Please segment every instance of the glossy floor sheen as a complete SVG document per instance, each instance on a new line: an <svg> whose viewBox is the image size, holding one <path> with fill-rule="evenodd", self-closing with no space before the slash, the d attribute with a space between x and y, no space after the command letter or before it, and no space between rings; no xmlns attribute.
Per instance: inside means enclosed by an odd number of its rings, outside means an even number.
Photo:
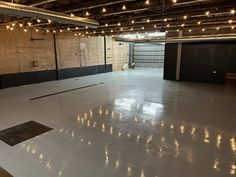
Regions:
<svg viewBox="0 0 236 177"><path fill-rule="evenodd" d="M236 90L222 86L194 83L168 81L162 80L162 72L157 70L134 70L136 71L117 72L79 78L79 80L73 79L45 83L8 89L0 91L0 129L4 129L14 125L33 120L55 129L54 130L12 147L0 141L0 165L16 177L154 177L224 177L236 175ZM93 84L105 82L96 86L56 95L36 100L28 100L31 98Z"/></svg>

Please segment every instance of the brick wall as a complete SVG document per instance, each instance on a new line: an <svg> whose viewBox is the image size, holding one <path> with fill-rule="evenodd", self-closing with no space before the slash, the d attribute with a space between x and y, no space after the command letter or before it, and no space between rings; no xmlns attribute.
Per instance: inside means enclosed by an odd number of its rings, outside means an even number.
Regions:
<svg viewBox="0 0 236 177"><path fill-rule="evenodd" d="M53 42L53 38L52 34L43 35L42 33L38 33L34 31L25 33L21 30L8 31L4 28L0 28L0 74L15 73L33 71L47 70L55 68L55 62ZM32 61L38 61L38 67L33 67ZM30 40L35 39L37 40Z"/></svg>
<svg viewBox="0 0 236 177"><path fill-rule="evenodd" d="M34 71L49 70L55 69L55 63L54 42L52 33L47 33L31 31L25 32L21 29L10 31L4 27L0 27L0 75L4 74L26 72ZM56 36L56 43L58 62L59 68L70 68L83 66L104 65L104 37L91 37L91 38L75 36L71 33L57 33ZM124 64L128 63L128 44L123 43L120 46L120 43L112 41L112 37L107 37L107 49L106 47L107 55L107 64L113 64L113 70L122 70ZM38 65L39 66L33 67L33 61L37 61Z"/></svg>

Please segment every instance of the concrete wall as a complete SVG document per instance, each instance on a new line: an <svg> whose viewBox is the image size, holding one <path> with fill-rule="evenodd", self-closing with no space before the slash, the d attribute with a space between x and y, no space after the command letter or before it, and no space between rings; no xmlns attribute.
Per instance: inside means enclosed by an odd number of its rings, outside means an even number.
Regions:
<svg viewBox="0 0 236 177"><path fill-rule="evenodd" d="M6 29L5 27L0 27L0 75L8 74L13 73L19 73L37 71L49 70L53 70L56 68L55 63L55 58L53 34L49 33L38 32L32 31L25 32L21 29L11 31ZM100 65L104 65L104 37L94 37L88 38L76 36L76 37L71 33L57 33L56 36L56 44L58 63L58 68L72 68L79 67ZM128 44L122 44L112 41L112 37L107 37L106 41L107 45L106 52L107 50L107 64L113 64L113 70L122 70L124 64L128 63ZM38 66L33 67L33 61L38 61ZM30 40L33 38L35 40Z"/></svg>

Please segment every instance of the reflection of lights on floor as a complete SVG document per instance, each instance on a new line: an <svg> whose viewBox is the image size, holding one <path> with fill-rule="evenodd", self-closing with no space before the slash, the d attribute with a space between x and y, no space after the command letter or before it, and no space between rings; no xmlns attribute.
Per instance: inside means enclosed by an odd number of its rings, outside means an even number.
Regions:
<svg viewBox="0 0 236 177"><path fill-rule="evenodd" d="M129 166L128 165L127 172L127 176L130 177L132 174L132 168Z"/></svg>
<svg viewBox="0 0 236 177"><path fill-rule="evenodd" d="M230 139L231 148L234 153L236 153L236 142L234 137Z"/></svg>
<svg viewBox="0 0 236 177"><path fill-rule="evenodd" d="M194 136L195 136L195 134L196 128L194 126L191 131L191 135Z"/></svg>
<svg viewBox="0 0 236 177"><path fill-rule="evenodd" d="M220 171L219 164L220 164L218 159L215 159L213 166L213 167L216 171Z"/></svg>
<svg viewBox="0 0 236 177"><path fill-rule="evenodd" d="M118 160L116 160L115 164L115 168L119 168L120 164L120 161Z"/></svg>
<svg viewBox="0 0 236 177"><path fill-rule="evenodd" d="M216 141L217 148L220 148L221 142L222 137L221 136L219 133L217 136L217 143Z"/></svg>
<svg viewBox="0 0 236 177"><path fill-rule="evenodd" d="M185 128L182 124L180 127L180 131L183 135L185 131Z"/></svg>
<svg viewBox="0 0 236 177"><path fill-rule="evenodd" d="M204 135L205 133L204 138L204 142L206 143L210 143L209 137L210 135L209 136L209 131L206 129L204 129Z"/></svg>
<svg viewBox="0 0 236 177"><path fill-rule="evenodd" d="M139 141L141 137L140 135L137 135L136 141L139 142Z"/></svg>
<svg viewBox="0 0 236 177"><path fill-rule="evenodd" d="M143 171L142 169L140 177L145 177L144 169Z"/></svg>

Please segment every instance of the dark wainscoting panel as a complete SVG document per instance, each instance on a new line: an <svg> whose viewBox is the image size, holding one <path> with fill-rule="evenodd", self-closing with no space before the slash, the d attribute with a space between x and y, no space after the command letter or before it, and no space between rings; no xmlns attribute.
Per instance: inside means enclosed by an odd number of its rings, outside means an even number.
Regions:
<svg viewBox="0 0 236 177"><path fill-rule="evenodd" d="M17 73L1 75L1 88L6 88L11 87L24 85L43 82L49 81L56 80L56 71L54 70L47 70L43 71L37 71L33 72Z"/></svg>
<svg viewBox="0 0 236 177"><path fill-rule="evenodd" d="M59 79L64 79L76 77L91 75L96 74L108 72L112 72L112 64L108 64L107 66L106 64L106 71L105 69L105 65L88 66L84 67L71 68L61 69L59 71Z"/></svg>
<svg viewBox="0 0 236 177"><path fill-rule="evenodd" d="M175 80L176 78L176 72L177 56L177 52L178 44L170 43L165 45L165 50L164 67L164 79L171 80Z"/></svg>
<svg viewBox="0 0 236 177"><path fill-rule="evenodd" d="M183 43L182 54L180 80L185 81L204 82L209 83L213 83L222 84L226 81L224 80L226 73L231 72L236 72L236 42L207 42L209 43L204 42L204 43Z"/></svg>
<svg viewBox="0 0 236 177"><path fill-rule="evenodd" d="M43 82L55 80L57 80L57 74L56 70L47 70L43 71L37 71L33 72L17 73L0 75L0 88L7 88L17 86L25 85ZM112 64L108 64L107 66L106 64L106 71L105 69L105 65L89 66L85 67L81 67L64 69L60 69L58 72L58 79L64 79L89 75L97 74L102 73L108 72L112 72Z"/></svg>

